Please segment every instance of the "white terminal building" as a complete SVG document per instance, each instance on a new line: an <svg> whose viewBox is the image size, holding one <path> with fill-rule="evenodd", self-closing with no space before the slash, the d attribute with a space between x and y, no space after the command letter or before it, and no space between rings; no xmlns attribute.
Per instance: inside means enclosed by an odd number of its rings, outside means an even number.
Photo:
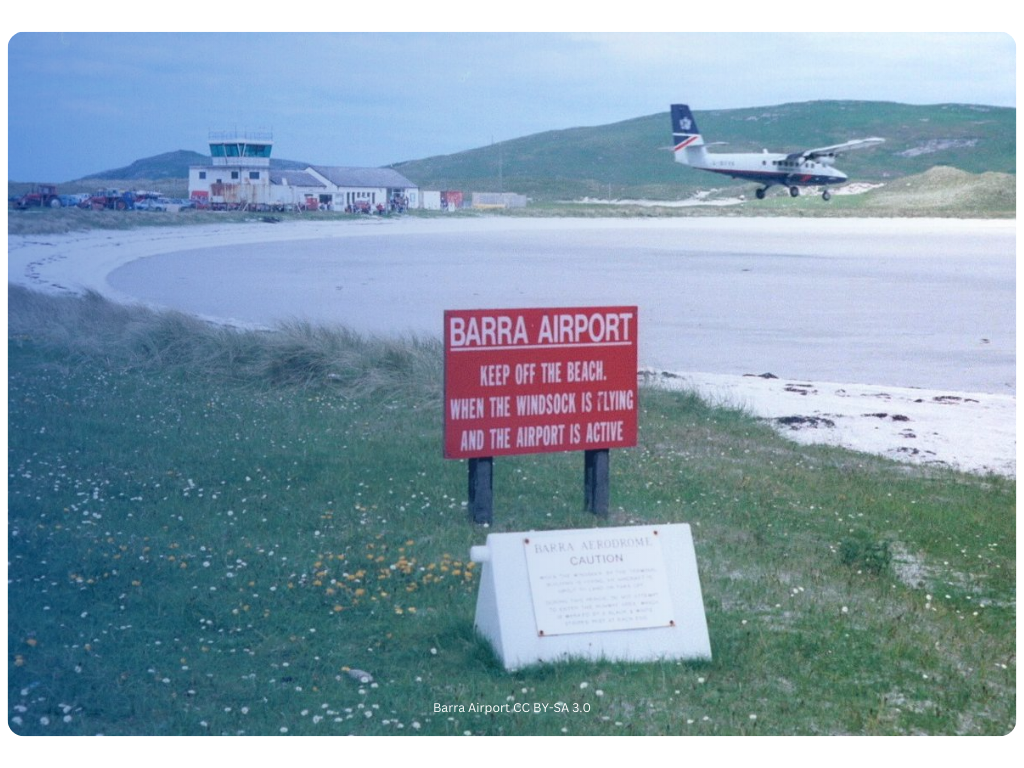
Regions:
<svg viewBox="0 0 1024 768"><path fill-rule="evenodd" d="M212 207L261 209L290 208L326 208L332 210L378 210L379 205L385 210L394 205L415 208L420 207L420 192L416 185L393 169L314 166L301 170L272 170L270 166L273 139L270 131L212 132L209 137L211 164L189 167L189 197Z"/></svg>

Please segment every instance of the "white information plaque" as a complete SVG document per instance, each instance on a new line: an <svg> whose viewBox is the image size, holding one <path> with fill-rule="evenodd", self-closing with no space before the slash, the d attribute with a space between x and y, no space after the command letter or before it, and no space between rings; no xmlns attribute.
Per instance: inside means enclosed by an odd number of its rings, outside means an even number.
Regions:
<svg viewBox="0 0 1024 768"><path fill-rule="evenodd" d="M486 545L471 547L470 558L482 565L475 620L476 631L490 643L507 671L537 663L556 662L574 658L636 662L676 659L711 659L711 649L690 525L684 524L488 534Z"/></svg>
<svg viewBox="0 0 1024 768"><path fill-rule="evenodd" d="M617 529L601 529L540 532L524 535L523 542L538 637L568 634L674 626L672 603L658 529L636 527L624 532Z"/></svg>

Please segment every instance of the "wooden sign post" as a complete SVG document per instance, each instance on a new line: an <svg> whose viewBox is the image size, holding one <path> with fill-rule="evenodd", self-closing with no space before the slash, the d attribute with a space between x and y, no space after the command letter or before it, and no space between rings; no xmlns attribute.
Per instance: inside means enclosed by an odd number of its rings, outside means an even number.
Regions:
<svg viewBox="0 0 1024 768"><path fill-rule="evenodd" d="M609 472L609 450L589 450L585 452L584 469L584 495L586 511L605 517L608 513L610 491Z"/></svg>
<svg viewBox="0 0 1024 768"><path fill-rule="evenodd" d="M444 456L450 459L469 459L469 510L474 522L490 523L493 516L493 458L497 456L560 451L584 451L584 507L598 515L607 514L609 502L609 449L637 445L637 363L638 307L601 307L537 309L451 310L445 312Z"/></svg>

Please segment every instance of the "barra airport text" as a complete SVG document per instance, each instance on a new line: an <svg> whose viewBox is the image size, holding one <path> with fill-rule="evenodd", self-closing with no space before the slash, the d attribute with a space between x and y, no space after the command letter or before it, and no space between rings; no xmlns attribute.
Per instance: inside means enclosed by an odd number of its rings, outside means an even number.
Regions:
<svg viewBox="0 0 1024 768"><path fill-rule="evenodd" d="M434 703L433 714L464 714L468 713L485 714L556 714L589 713L592 706L588 703L570 703L558 701L552 704L523 702L496 704L472 703L467 705Z"/></svg>

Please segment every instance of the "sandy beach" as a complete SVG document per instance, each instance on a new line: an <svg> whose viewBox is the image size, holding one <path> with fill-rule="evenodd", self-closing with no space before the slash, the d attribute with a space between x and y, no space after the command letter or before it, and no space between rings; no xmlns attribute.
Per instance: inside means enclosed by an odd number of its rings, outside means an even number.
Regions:
<svg viewBox="0 0 1024 768"><path fill-rule="evenodd" d="M997 394L952 392L886 386L768 378L758 375L734 376L696 373L684 374L648 371L641 378L657 386L697 392L712 403L745 410L771 422L781 434L800 443L840 446L914 464L948 466L967 471L1015 476L1015 397Z"/></svg>
<svg viewBox="0 0 1024 768"><path fill-rule="evenodd" d="M802 443L823 443L886 456L904 462L950 466L965 471L1015 476L1016 455L1015 379L1004 391L973 392L935 387L922 388L867 382L836 382L790 377L786 370L754 370L726 373L665 370L659 360L640 360L648 367L641 377L665 386L693 389L712 402L743 408L770 422L785 436ZM63 295L91 290L118 301L140 302L183 309L212 320L250 326L263 324L250 318L189 307L183 295L180 307L171 288L163 301L149 301L112 285L108 276L123 267L151 257L200 249L226 248L383 235L453 234L490 231L496 224L485 218L475 220L363 220L351 222L285 222L273 225L261 223L78 233L66 235L8 236L9 283ZM766 239L785 238L787 232L808 222L739 219L703 222L706 232L743 230ZM563 220L503 220L496 226L528 229L561 237L568 230L635 226L604 220L574 223ZM837 241L864 223L847 220L824 220L813 225L834 235ZM910 237L916 228L958 231L964 222L907 222ZM970 222L986 231L1015 232L1015 222ZM237 276L238 284L265 279L257 270ZM387 333L392 330L381 326L372 332ZM219 286L227 294L230 286Z"/></svg>

